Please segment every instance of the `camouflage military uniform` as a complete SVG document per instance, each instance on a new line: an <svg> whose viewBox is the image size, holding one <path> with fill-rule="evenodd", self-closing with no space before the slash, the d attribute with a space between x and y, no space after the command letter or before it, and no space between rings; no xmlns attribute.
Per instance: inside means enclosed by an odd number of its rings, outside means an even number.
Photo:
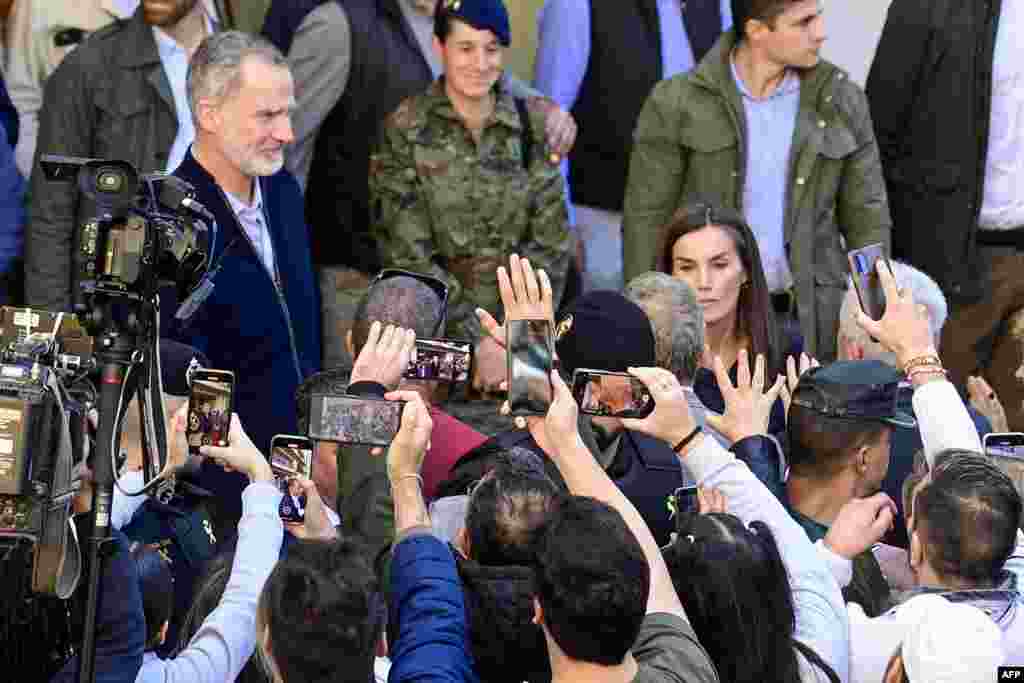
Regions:
<svg viewBox="0 0 1024 683"><path fill-rule="evenodd" d="M499 91L494 111L477 145L445 93L442 80L435 81L424 95L408 98L385 121L378 147L371 158L370 189L374 233L385 265L440 276L450 285L448 335L476 340L480 332L473 308L480 307L502 319L495 269L514 252L529 258L535 267L544 268L551 279L557 308L565 283L571 244L562 178L542 142L545 113L553 105L548 99L532 98L526 100L532 138L539 143L532 145L529 169L524 168L523 129L514 99Z"/></svg>

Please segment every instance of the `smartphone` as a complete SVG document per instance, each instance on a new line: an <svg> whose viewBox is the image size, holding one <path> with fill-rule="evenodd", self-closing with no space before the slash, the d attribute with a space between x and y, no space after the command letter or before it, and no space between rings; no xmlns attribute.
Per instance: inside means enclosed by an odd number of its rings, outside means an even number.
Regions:
<svg viewBox="0 0 1024 683"><path fill-rule="evenodd" d="M992 433L988 434L983 437L983 448L987 454L1024 460L1024 433L1016 432L1008 432L1006 433Z"/></svg>
<svg viewBox="0 0 1024 683"><path fill-rule="evenodd" d="M641 381L627 373L585 369L576 369L573 376L572 391L581 413L588 415L627 418L645 418L654 411L654 400L647 388Z"/></svg>
<svg viewBox="0 0 1024 683"><path fill-rule="evenodd" d="M550 376L553 367L554 347L552 324L547 320L506 320L506 336L508 391L508 398L511 415L525 415L546 414L552 400L552 388Z"/></svg>
<svg viewBox="0 0 1024 683"><path fill-rule="evenodd" d="M296 482L296 477L310 478L314 445L312 440L306 437L294 435L277 435L272 438L271 447L270 464L278 487L283 495L279 508L279 517L286 523L301 524L304 520L306 498Z"/></svg>
<svg viewBox="0 0 1024 683"><path fill-rule="evenodd" d="M463 383L469 380L472 366L472 344L467 341L443 339L417 339L405 377L412 380L437 381L447 383Z"/></svg>
<svg viewBox="0 0 1024 683"><path fill-rule="evenodd" d="M853 282L861 307L867 316L875 320L880 320L885 313L885 296L876 269L876 265L879 260L885 260L884 244L877 243L858 249L851 250L847 255Z"/></svg>
<svg viewBox="0 0 1024 683"><path fill-rule="evenodd" d="M235 380L233 372L223 370L199 369L194 371L191 382L187 431L187 437L190 453L196 454L201 445L227 446L233 407L233 397Z"/></svg>
<svg viewBox="0 0 1024 683"><path fill-rule="evenodd" d="M676 489L673 495L675 502L675 507L677 519L688 513L696 513L699 511L698 492L698 487L696 483L691 483Z"/></svg>
<svg viewBox="0 0 1024 683"><path fill-rule="evenodd" d="M1019 494L1024 495L1024 433L1016 432L990 433L983 438L983 449L1012 481Z"/></svg>
<svg viewBox="0 0 1024 683"><path fill-rule="evenodd" d="M376 446L389 446L400 428L404 402L344 395L332 395L314 394L311 398L310 420L308 432L311 439Z"/></svg>

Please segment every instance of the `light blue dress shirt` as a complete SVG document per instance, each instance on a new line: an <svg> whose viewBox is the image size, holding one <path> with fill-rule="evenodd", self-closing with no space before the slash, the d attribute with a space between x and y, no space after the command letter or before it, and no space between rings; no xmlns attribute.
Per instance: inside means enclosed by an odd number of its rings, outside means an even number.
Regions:
<svg viewBox="0 0 1024 683"><path fill-rule="evenodd" d="M538 48L536 56L534 85L566 111L570 110L578 97L588 66L591 48L590 0L546 0L539 14L538 25ZM666 79L695 68L694 56L683 21L680 0L657 0L662 56L662 78ZM728 30L733 25L730 0L721 0L722 30ZM568 160L562 162L561 168L564 178L568 178ZM620 2L629 0L612 0Z"/></svg>
<svg viewBox="0 0 1024 683"><path fill-rule="evenodd" d="M785 248L784 225L788 192L789 161L800 101L800 77L791 70L773 93L763 100L753 97L737 72L735 63L731 62L732 74L742 97L747 127L747 170L744 182L744 214L756 237L769 290L774 293L787 290L794 284Z"/></svg>
<svg viewBox="0 0 1024 683"><path fill-rule="evenodd" d="M262 195L259 180L253 179L253 199L251 204L246 204L230 192L225 192L230 204L246 234L249 238L258 256L272 278L276 281L276 273L273 246L265 220Z"/></svg>
<svg viewBox="0 0 1024 683"><path fill-rule="evenodd" d="M184 48L168 34L157 27L153 27L153 32L164 71L168 79L173 96L178 125L176 137L168 154L166 173L172 173L180 165L195 136L195 131L186 86L189 61L189 56ZM212 34L216 28L209 15L204 13L207 35Z"/></svg>

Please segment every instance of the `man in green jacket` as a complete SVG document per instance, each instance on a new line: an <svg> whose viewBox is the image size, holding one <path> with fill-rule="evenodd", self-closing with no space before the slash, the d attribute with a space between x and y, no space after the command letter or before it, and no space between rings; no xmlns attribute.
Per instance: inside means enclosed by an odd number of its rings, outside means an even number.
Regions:
<svg viewBox="0 0 1024 683"><path fill-rule="evenodd" d="M658 83L647 100L637 122L624 210L624 266L626 281L654 266L660 233L677 209L697 197L741 210L755 232L771 294L795 294L796 310L806 350L824 360L833 359L839 313L848 273L845 251L874 243L889 244L891 223L878 149L865 95L840 69L818 57L825 35L819 0L732 0L734 29L724 34L695 70Z"/></svg>

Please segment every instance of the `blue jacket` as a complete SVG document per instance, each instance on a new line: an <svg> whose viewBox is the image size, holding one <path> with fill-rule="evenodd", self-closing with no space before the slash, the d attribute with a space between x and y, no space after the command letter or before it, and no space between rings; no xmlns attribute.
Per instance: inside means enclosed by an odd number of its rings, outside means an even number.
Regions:
<svg viewBox="0 0 1024 683"><path fill-rule="evenodd" d="M398 637L390 645L391 668L387 683L414 681L419 683L463 681L473 683L478 681L473 665L463 591L453 555L447 544L427 532L400 540L394 548L391 566L389 621L397 626Z"/></svg>
<svg viewBox="0 0 1024 683"><path fill-rule="evenodd" d="M228 370L235 373L234 409L256 446L267 453L274 434L296 434L298 429L294 393L303 380L319 370L321 351L319 292L311 265L301 192L295 179L285 171L259 179L269 230L281 283L279 290L240 227L228 201L211 175L197 163L190 150L174 174L194 185L198 200L216 216L217 232L211 267L220 267L214 279L215 289L187 323L173 323L170 337L204 351L214 368ZM199 484L219 495L223 503L230 494L229 508L236 519L241 513L240 493L247 482L238 474L226 475L221 468L204 463ZM165 315L172 315L177 306L161 306Z"/></svg>
<svg viewBox="0 0 1024 683"><path fill-rule="evenodd" d="M24 204L26 183L15 165L14 150L18 135L18 115L9 97L4 81L0 77L0 131L5 135L0 141L0 275L10 272L16 260L23 255L23 235L25 220L25 208ZM0 304L10 304L17 303L10 300L10 293L0 286Z"/></svg>
<svg viewBox="0 0 1024 683"><path fill-rule="evenodd" d="M146 629L138 570L129 550L129 541L120 531L112 530L111 535L115 550L103 564L97 619L95 672L97 683L134 683L142 664ZM51 679L51 683L74 683L78 677L79 657L75 656L68 661L58 674ZM78 591L87 591L84 581ZM9 674L5 679L14 680Z"/></svg>

